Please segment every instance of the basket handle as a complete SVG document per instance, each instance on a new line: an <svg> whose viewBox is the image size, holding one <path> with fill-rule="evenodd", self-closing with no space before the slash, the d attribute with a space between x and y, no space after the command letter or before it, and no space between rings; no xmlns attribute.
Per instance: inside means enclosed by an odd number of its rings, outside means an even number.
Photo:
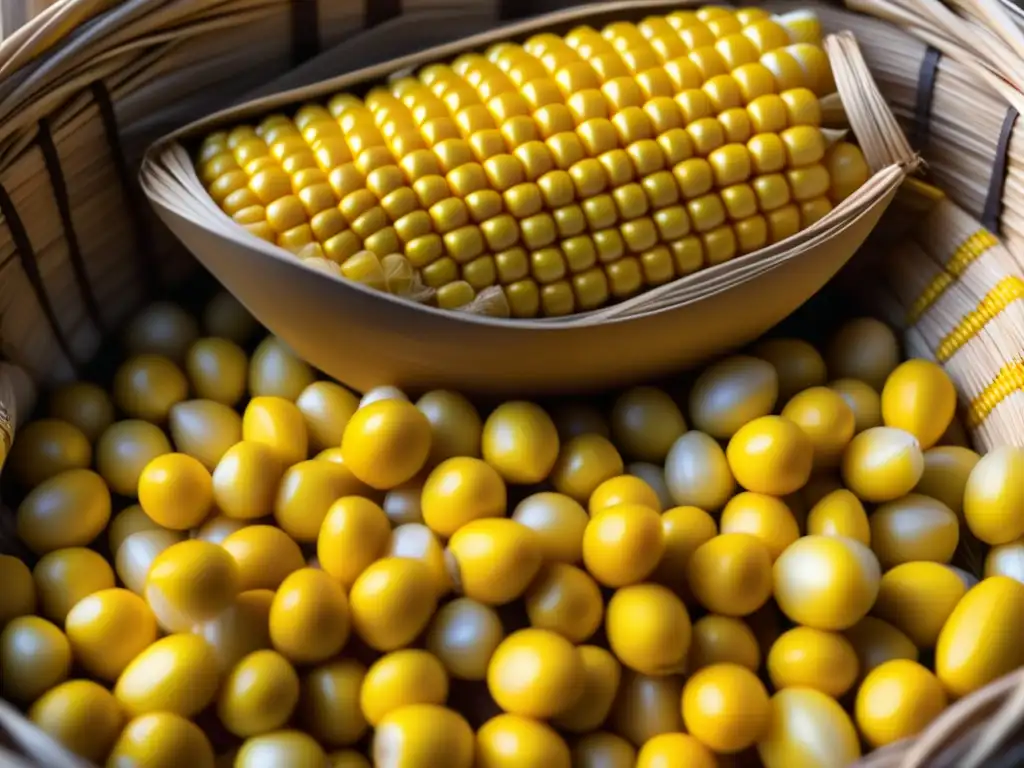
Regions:
<svg viewBox="0 0 1024 768"><path fill-rule="evenodd" d="M899 165L907 174L917 169L921 161L910 145L896 119L876 85L853 33L846 31L828 36L823 43L832 67L837 89L841 99L851 128L873 173L892 165Z"/></svg>

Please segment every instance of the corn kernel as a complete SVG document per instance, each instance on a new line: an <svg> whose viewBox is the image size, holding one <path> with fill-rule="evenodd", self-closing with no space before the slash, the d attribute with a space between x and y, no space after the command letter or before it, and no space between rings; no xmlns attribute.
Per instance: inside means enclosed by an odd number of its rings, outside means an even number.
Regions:
<svg viewBox="0 0 1024 768"><path fill-rule="evenodd" d="M664 156L657 142L652 139L642 139L629 144L626 151L631 160L637 177L643 177L664 169L665 165Z"/></svg>
<svg viewBox="0 0 1024 768"><path fill-rule="evenodd" d="M705 258L708 265L713 266L723 263L735 257L738 252L737 238L732 226L725 224L702 234L701 236Z"/></svg>
<svg viewBox="0 0 1024 768"><path fill-rule="evenodd" d="M365 188L365 178L354 163L346 163L332 169L328 173L328 181L335 195L339 200L356 191Z"/></svg>
<svg viewBox="0 0 1024 768"><path fill-rule="evenodd" d="M750 154L745 145L741 144L727 144L713 151L708 157L708 161L713 170L716 186L721 187L727 186L745 181L751 174L751 163Z"/></svg>
<svg viewBox="0 0 1024 768"><path fill-rule="evenodd" d="M362 242L352 231L347 229L341 231L324 242L323 246L326 258L340 264L362 249Z"/></svg>
<svg viewBox="0 0 1024 768"><path fill-rule="evenodd" d="M438 160L442 172L447 174L474 160L472 150L467 141L463 139L452 139L443 140L434 145L433 151Z"/></svg>
<svg viewBox="0 0 1024 768"><path fill-rule="evenodd" d="M546 106L561 104L563 99L561 91L556 83L548 78L540 78L528 82L522 86L521 92L533 110L538 110Z"/></svg>
<svg viewBox="0 0 1024 768"><path fill-rule="evenodd" d="M260 200L252 190L247 187L240 187L226 197L221 204L223 210L230 215L246 208L261 204Z"/></svg>
<svg viewBox="0 0 1024 768"><path fill-rule="evenodd" d="M674 88L678 92L699 88L703 81L700 71L694 63L683 55L665 63L663 67L673 83Z"/></svg>
<svg viewBox="0 0 1024 768"><path fill-rule="evenodd" d="M791 189L794 200L801 202L827 195L830 185L829 173L821 163L786 171L786 177Z"/></svg>
<svg viewBox="0 0 1024 768"><path fill-rule="evenodd" d="M429 209L429 214L435 230L439 233L443 234L469 224L469 215L468 210L463 200L457 197L447 197L432 205Z"/></svg>
<svg viewBox="0 0 1024 768"><path fill-rule="evenodd" d="M772 211L788 204L791 198L791 194L788 183L782 174L775 173L755 177L751 183L757 198L759 209L763 212Z"/></svg>
<svg viewBox="0 0 1024 768"><path fill-rule="evenodd" d="M403 186L391 192L381 200L381 206L385 211L392 222L396 222L400 219L418 210L418 200L415 193L411 188Z"/></svg>
<svg viewBox="0 0 1024 768"><path fill-rule="evenodd" d="M279 234L276 241L279 246L289 250L296 251L300 249L304 246L314 242L312 231L308 223L303 223Z"/></svg>
<svg viewBox="0 0 1024 768"><path fill-rule="evenodd" d="M586 228L586 219L581 207L575 204L572 204L555 209L552 213L552 216L555 222L556 228L560 237L568 237L582 233Z"/></svg>
<svg viewBox="0 0 1024 768"><path fill-rule="evenodd" d="M521 237L524 244L530 251L542 249L555 241L557 233L554 221L551 215L547 213L540 213L521 220L519 224Z"/></svg>
<svg viewBox="0 0 1024 768"><path fill-rule="evenodd" d="M239 165L232 155L226 153L222 153L214 156L206 161L202 166L200 173L201 180L208 185L212 185L219 177L231 171L235 171L240 169Z"/></svg>
<svg viewBox="0 0 1024 768"><path fill-rule="evenodd" d="M704 252L702 240L694 234L671 242L669 246L671 252L676 273L680 275L688 275L701 269L704 265Z"/></svg>
<svg viewBox="0 0 1024 768"><path fill-rule="evenodd" d="M809 227L827 215L832 209L832 205L827 197L818 197L801 203L800 208L800 225L802 229Z"/></svg>
<svg viewBox="0 0 1024 768"><path fill-rule="evenodd" d="M325 183L305 187L298 193L298 197L302 204L308 217L312 217L318 213L330 209L335 209L337 201L329 185Z"/></svg>
<svg viewBox="0 0 1024 768"><path fill-rule="evenodd" d="M588 270L596 264L597 258L597 251L591 236L581 234L561 240L561 249L570 272L576 273Z"/></svg>
<svg viewBox="0 0 1024 768"><path fill-rule="evenodd" d="M796 234L800 228L800 213L797 204L789 204L766 213L771 243L776 243Z"/></svg>
<svg viewBox="0 0 1024 768"><path fill-rule="evenodd" d="M420 203L421 208L428 209L434 205L450 196L450 189L444 177L436 175L422 177L413 183L412 187Z"/></svg>
<svg viewBox="0 0 1024 768"><path fill-rule="evenodd" d="M546 173L536 181L541 191L546 206L551 209L563 206L573 202L575 195L573 181L569 174L565 170L556 169Z"/></svg>
<svg viewBox="0 0 1024 768"><path fill-rule="evenodd" d="M404 251L406 256L414 268L422 269L442 258L444 251L444 246L442 238L434 232L414 238L407 242Z"/></svg>
<svg viewBox="0 0 1024 768"><path fill-rule="evenodd" d="M529 116L531 111L530 103L520 93L513 91L506 91L490 99L487 103L487 107L496 123L500 124L509 119L516 116Z"/></svg>
<svg viewBox="0 0 1024 768"><path fill-rule="evenodd" d="M735 10L734 14L735 18L740 22L741 26L746 26L760 20L770 18L769 13L762 8L754 7L746 7Z"/></svg>
<svg viewBox="0 0 1024 768"><path fill-rule="evenodd" d="M672 170L674 178L684 198L689 200L705 194L714 187L714 171L709 161L702 158L691 158L675 165Z"/></svg>
<svg viewBox="0 0 1024 768"><path fill-rule="evenodd" d="M572 277L572 286L578 308L582 311L594 309L606 303L609 297L609 289L607 276L601 268L591 268Z"/></svg>
<svg viewBox="0 0 1024 768"><path fill-rule="evenodd" d="M306 212L299 198L294 195L287 195L271 202L266 208L266 216L268 224L278 233L282 233L307 221Z"/></svg>
<svg viewBox="0 0 1024 768"><path fill-rule="evenodd" d="M601 91L595 88L575 92L568 98L567 106L577 127L589 120L600 118L607 119L609 115L607 103Z"/></svg>
<svg viewBox="0 0 1024 768"><path fill-rule="evenodd" d="M520 234L518 222L510 214L500 214L480 224L480 228L489 249L494 252L503 251L510 248L519 241Z"/></svg>
<svg viewBox="0 0 1024 768"><path fill-rule="evenodd" d="M420 132L423 139L430 147L435 146L444 140L461 138L461 134L455 121L446 114L433 117L423 122L420 127ZM441 105L441 111L445 106Z"/></svg>
<svg viewBox="0 0 1024 768"><path fill-rule="evenodd" d="M777 133L763 133L752 137L747 143L747 148L750 154L753 171L758 174L775 173L784 169L786 165L786 147Z"/></svg>
<svg viewBox="0 0 1024 768"><path fill-rule="evenodd" d="M534 118L527 116L515 116L508 119L501 125L500 132L504 140L507 151L513 151L520 146L532 142L538 141L541 137L541 132Z"/></svg>
<svg viewBox="0 0 1024 768"><path fill-rule="evenodd" d="M255 175L260 171L267 168L281 168L275 159L269 156L262 157L255 158L247 163L244 169L247 174L251 177Z"/></svg>
<svg viewBox="0 0 1024 768"><path fill-rule="evenodd" d="M367 174L365 183L367 188L380 199L405 184L405 178L401 169L394 165L388 165L376 169Z"/></svg>
<svg viewBox="0 0 1024 768"><path fill-rule="evenodd" d="M575 301L571 285L568 281L563 280L558 282L542 286L539 294L544 315L550 317L564 316L572 313L575 308Z"/></svg>
<svg viewBox="0 0 1024 768"><path fill-rule="evenodd" d="M505 285L511 284L528 276L529 272L529 258L526 250L521 247L513 247L495 254L494 259L499 281Z"/></svg>
<svg viewBox="0 0 1024 768"><path fill-rule="evenodd" d="M736 236L738 249L741 254L751 253L764 247L768 244L768 226L765 217L760 214L756 214L734 224L734 231Z"/></svg>
<svg viewBox="0 0 1024 768"><path fill-rule="evenodd" d="M244 167L252 160L262 157L269 156L269 147L262 139L254 138L243 142L235 148L233 153L238 165Z"/></svg>
<svg viewBox="0 0 1024 768"><path fill-rule="evenodd" d="M560 249L556 247L548 247L533 251L530 255L530 268L532 276L542 285L552 283L560 280L566 276L566 263Z"/></svg>
<svg viewBox="0 0 1024 768"><path fill-rule="evenodd" d="M464 200L473 221L479 224L498 215L502 209L502 199L500 194L490 188L470 193Z"/></svg>
<svg viewBox="0 0 1024 768"><path fill-rule="evenodd" d="M716 41L716 38L706 26L702 24L695 24L679 31L679 36L682 41L690 51L711 45Z"/></svg>
<svg viewBox="0 0 1024 768"><path fill-rule="evenodd" d="M641 184L632 182L616 188L611 192L620 218L624 220L630 220L645 215L649 209L648 200Z"/></svg>
<svg viewBox="0 0 1024 768"><path fill-rule="evenodd" d="M257 222L243 225L245 229L254 235L268 242L272 243L276 243L276 236L272 228L265 222Z"/></svg>
<svg viewBox="0 0 1024 768"><path fill-rule="evenodd" d="M546 144L539 141L530 141L517 146L513 153L522 164L527 181L535 181L554 167L554 160L551 153Z"/></svg>
<svg viewBox="0 0 1024 768"><path fill-rule="evenodd" d="M603 84L620 77L629 77L629 70L618 53L614 49L588 59L589 63Z"/></svg>
<svg viewBox="0 0 1024 768"><path fill-rule="evenodd" d="M473 84L481 100L489 105L494 99L509 93L518 96L515 90L515 86L509 78L499 71L495 70L477 78L472 78L477 81Z"/></svg>
<svg viewBox="0 0 1024 768"><path fill-rule="evenodd" d="M788 45L790 41L789 35L781 25L769 19L761 19L743 27L742 34L751 41L761 54Z"/></svg>
<svg viewBox="0 0 1024 768"><path fill-rule="evenodd" d="M644 104L643 109L649 120L656 136L660 136L670 130L682 128L684 124L683 115L678 105L672 98L665 96L658 96L650 99Z"/></svg>
<svg viewBox="0 0 1024 768"><path fill-rule="evenodd" d="M427 286L434 288L439 288L458 279L459 270L458 265L450 256L442 256L422 268L422 276Z"/></svg>
<svg viewBox="0 0 1024 768"><path fill-rule="evenodd" d="M321 169L317 168L305 168L292 175L292 184L293 192L297 193L303 189L318 184L327 183L327 177Z"/></svg>
<svg viewBox="0 0 1024 768"><path fill-rule="evenodd" d="M717 38L721 38L741 31L742 26L734 16L729 15L714 18L707 21L706 25L710 32Z"/></svg>
<svg viewBox="0 0 1024 768"><path fill-rule="evenodd" d="M785 49L776 49L763 54L760 59L760 63L771 72L775 82L777 91L782 92L792 89L805 87L810 83L810 79L797 59Z"/></svg>
<svg viewBox="0 0 1024 768"><path fill-rule="evenodd" d="M322 211L313 216L310 222L311 228L315 238L319 243L324 243L335 235L342 231L346 228L346 222L337 207L333 207Z"/></svg>
<svg viewBox="0 0 1024 768"><path fill-rule="evenodd" d="M470 107L478 106L483 108L483 112L490 121L489 114L483 106L475 90L467 84L454 84L444 90L441 99L452 115L456 117L456 123L459 123L458 114ZM493 120L491 126L484 125L480 128L493 127Z"/></svg>
<svg viewBox="0 0 1024 768"><path fill-rule="evenodd" d="M681 238L690 233L691 227L689 217L684 207L680 205L675 205L655 212L652 217L662 241L671 241Z"/></svg>
<svg viewBox="0 0 1024 768"><path fill-rule="evenodd" d="M463 279L467 282L477 291L495 284L497 280L497 272L494 257L487 255L483 255L464 265L462 269Z"/></svg>
<svg viewBox="0 0 1024 768"><path fill-rule="evenodd" d="M506 73L512 82L518 87L525 90L526 86L530 83L546 78L548 73L541 63L535 59L531 57L520 59L510 66Z"/></svg>
<svg viewBox="0 0 1024 768"><path fill-rule="evenodd" d="M612 188L625 185L634 179L634 170L632 162L628 154L623 149L613 149L601 155L598 160L603 167L609 183Z"/></svg>
<svg viewBox="0 0 1024 768"><path fill-rule="evenodd" d="M446 179L451 192L460 198L464 198L474 192L480 191L488 188L488 178L483 168L479 163L472 162L462 165L447 174Z"/></svg>
<svg viewBox="0 0 1024 768"><path fill-rule="evenodd" d="M724 224L726 217L726 211L719 195L714 193L710 193L687 202L687 210L695 230L700 233L706 232Z"/></svg>
<svg viewBox="0 0 1024 768"><path fill-rule="evenodd" d="M653 36L649 41L652 47L662 64L686 55L687 51L686 47L674 32Z"/></svg>
<svg viewBox="0 0 1024 768"><path fill-rule="evenodd" d="M400 240L404 243L408 243L417 238L430 233L432 229L432 223L428 213L417 208L395 220L393 226Z"/></svg>
<svg viewBox="0 0 1024 768"><path fill-rule="evenodd" d="M737 107L726 110L716 117L723 128L726 143L746 143L752 135L752 124L748 114L745 109Z"/></svg>
<svg viewBox="0 0 1024 768"><path fill-rule="evenodd" d="M689 60L694 63L701 75L704 81L711 79L718 76L727 74L728 71L724 61L721 56L715 48L713 44L692 50L688 55Z"/></svg>
<svg viewBox="0 0 1024 768"><path fill-rule="evenodd" d="M636 76L658 66L661 62L653 48L646 44L642 46L631 47L627 50L622 51L620 55L623 62L632 75Z"/></svg>
<svg viewBox="0 0 1024 768"><path fill-rule="evenodd" d="M618 146L618 135L612 122L605 118L593 118L580 125L576 131L582 142L585 150L590 157L596 157L605 152L612 150Z"/></svg>
<svg viewBox="0 0 1024 768"><path fill-rule="evenodd" d="M357 235L365 240L388 225L388 219L383 209L379 206L374 206L349 222L350 227Z"/></svg>
<svg viewBox="0 0 1024 768"><path fill-rule="evenodd" d="M606 264L616 261L622 257L626 252L625 244L620 233L617 229L608 228L603 230L593 232L592 237L597 253L599 261Z"/></svg>
<svg viewBox="0 0 1024 768"><path fill-rule="evenodd" d="M263 205L256 204L241 209L232 214L232 218L236 223L243 224L254 224L266 221L266 211Z"/></svg>
<svg viewBox="0 0 1024 768"><path fill-rule="evenodd" d="M705 157L725 143L724 129L717 119L708 117L699 119L687 125L686 131L693 143L694 150L697 155Z"/></svg>
<svg viewBox="0 0 1024 768"><path fill-rule="evenodd" d="M270 154L280 161L289 156L298 152L308 151L308 146L303 138L299 135L292 134L284 136L270 145Z"/></svg>
<svg viewBox="0 0 1024 768"><path fill-rule="evenodd" d="M662 150L666 163L666 167L673 167L677 164L693 157L694 153L693 143L688 134L682 129L671 129L658 136L657 142Z"/></svg>
<svg viewBox="0 0 1024 768"><path fill-rule="evenodd" d="M553 74L571 63L579 61L578 55L566 46L559 48L553 48L545 52L539 57L542 64L549 74Z"/></svg>
<svg viewBox="0 0 1024 768"><path fill-rule="evenodd" d="M438 306L443 309L456 309L472 302L476 295L474 289L467 281L460 280L438 287L436 297Z"/></svg>
<svg viewBox="0 0 1024 768"><path fill-rule="evenodd" d="M620 231L627 248L631 253L641 253L654 247L658 241L658 234L653 220L647 216L624 222L620 227Z"/></svg>
<svg viewBox="0 0 1024 768"><path fill-rule="evenodd" d="M749 184L740 183L720 189L720 194L728 216L735 221L755 215L758 211L757 198L753 189Z"/></svg>
<svg viewBox="0 0 1024 768"><path fill-rule="evenodd" d="M501 155L507 151L504 138L498 129L490 129L477 132L468 139L474 154L475 159L482 164L490 158Z"/></svg>
<svg viewBox="0 0 1024 768"><path fill-rule="evenodd" d="M613 78L602 84L601 89L608 104L608 108L613 115L628 107L641 107L644 102L644 95L634 78L623 76Z"/></svg>
<svg viewBox="0 0 1024 768"><path fill-rule="evenodd" d="M354 191L345 196L339 204L339 209L349 225L365 213L376 207L378 202L376 196L367 189L363 188Z"/></svg>
<svg viewBox="0 0 1024 768"><path fill-rule="evenodd" d="M814 127L803 125L799 125L784 130L779 136L785 147L787 163L790 168L794 168L816 164L821 162L825 154L825 140L820 130Z"/></svg>
<svg viewBox="0 0 1024 768"><path fill-rule="evenodd" d="M680 197L679 189L671 173L667 171L659 171L642 178L641 185L646 195L651 208L657 209L672 205L679 201Z"/></svg>
<svg viewBox="0 0 1024 768"><path fill-rule="evenodd" d="M504 291L510 307L510 312L513 317L524 318L536 317L540 311L540 292L536 283L531 279L523 279L504 286Z"/></svg>
<svg viewBox="0 0 1024 768"><path fill-rule="evenodd" d="M808 88L795 88L781 92L780 98L784 106L787 121L790 126L796 126L803 125L817 127L821 126L821 110L819 101Z"/></svg>
<svg viewBox="0 0 1024 768"><path fill-rule="evenodd" d="M572 165L586 157L586 152L581 140L574 130L555 134L546 140L546 144L557 167L563 170L568 170Z"/></svg>
<svg viewBox="0 0 1024 768"><path fill-rule="evenodd" d="M499 154L486 159L483 164L491 187L497 191L504 192L512 187L525 181L525 171L521 162L514 155L506 154Z"/></svg>
<svg viewBox="0 0 1024 768"><path fill-rule="evenodd" d="M263 204L267 205L275 200L291 193L292 189L290 176L280 168L268 168L258 172L250 180L243 171L232 171L221 176L215 181L211 188L211 195L216 199L224 199L232 192L248 184L249 189L253 191Z"/></svg>
<svg viewBox="0 0 1024 768"><path fill-rule="evenodd" d="M596 89L600 87L600 79L587 62L577 59L566 64L555 72L554 80L561 90L563 95L567 99L574 94L587 89Z"/></svg>
<svg viewBox="0 0 1024 768"><path fill-rule="evenodd" d="M574 164L568 171L574 185L577 199L585 199L601 193L606 189L608 182L604 169L598 160L591 158L585 158Z"/></svg>
<svg viewBox="0 0 1024 768"><path fill-rule="evenodd" d="M634 256L625 256L610 264L605 267L609 283L609 290L612 296L620 299L628 297L638 292L643 285L643 276L639 260Z"/></svg>
<svg viewBox="0 0 1024 768"><path fill-rule="evenodd" d="M646 284L651 287L666 283L675 278L675 270L671 252L667 246L661 245L650 249L640 255L640 263Z"/></svg>

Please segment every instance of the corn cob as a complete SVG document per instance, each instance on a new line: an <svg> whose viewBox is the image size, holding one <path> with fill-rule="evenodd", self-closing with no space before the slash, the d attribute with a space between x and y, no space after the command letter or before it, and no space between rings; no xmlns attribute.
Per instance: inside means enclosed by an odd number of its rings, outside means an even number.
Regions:
<svg viewBox="0 0 1024 768"><path fill-rule="evenodd" d="M418 294L449 310L472 305L479 292L500 290L511 316L526 318L591 310L789 237L825 215L870 175L858 147L842 142L830 148L820 128L819 98L835 90L816 17L805 11L772 18L762 10L705 7L632 23L614 22L600 31L582 25L563 36L540 33L520 44L503 42L372 89L364 98L339 93L325 105L306 104L292 117L280 114L206 138L198 155L198 170L213 199L237 222L256 235L303 255L338 263L342 276L393 291L382 275L382 259L403 260L415 272ZM403 281L398 293L414 290Z"/></svg>

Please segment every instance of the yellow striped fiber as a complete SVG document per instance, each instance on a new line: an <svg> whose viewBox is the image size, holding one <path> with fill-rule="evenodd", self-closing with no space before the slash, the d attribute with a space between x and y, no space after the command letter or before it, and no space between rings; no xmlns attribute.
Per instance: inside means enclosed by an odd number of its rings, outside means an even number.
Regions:
<svg viewBox="0 0 1024 768"><path fill-rule="evenodd" d="M953 330L945 336L935 352L939 362L946 362L961 348L979 333L989 321L1005 310L1011 303L1024 297L1024 280L1016 276L1012 276L1003 279L990 290L974 310L964 316Z"/></svg>
<svg viewBox="0 0 1024 768"><path fill-rule="evenodd" d="M988 250L998 244L996 237L986 229L979 229L958 246L944 267L944 271L939 273L925 289L919 298L915 301L908 314L908 322L913 326L921 317L938 299L955 279L961 276L972 263Z"/></svg>
<svg viewBox="0 0 1024 768"><path fill-rule="evenodd" d="M1001 402L1014 393L1024 390L1024 359L1017 357L1001 369L999 373L987 387L976 397L972 400L967 409L966 419L968 429L974 429L981 425L990 414Z"/></svg>

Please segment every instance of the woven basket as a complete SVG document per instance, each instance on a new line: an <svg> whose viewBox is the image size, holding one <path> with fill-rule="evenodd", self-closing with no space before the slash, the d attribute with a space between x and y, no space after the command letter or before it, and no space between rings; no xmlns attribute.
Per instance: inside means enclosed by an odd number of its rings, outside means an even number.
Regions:
<svg viewBox="0 0 1024 768"><path fill-rule="evenodd" d="M457 0L368 1L365 7L342 0L141 0L64 0L45 11L0 46L0 353L18 369L0 362L0 446L32 409L35 380L42 387L75 377L130 313L195 270L195 262L149 214L134 176L152 141L210 112L390 59L385 41L401 39L421 50L485 32L504 19L571 6L573 2ZM947 195L929 195L926 187L897 198L922 220L894 244L890 227L839 278L864 306L902 328L909 353L940 360L958 386L971 437L980 450L1001 443L1024 444L1024 401L1020 392L1024 329L1012 288L1023 272L1024 214L1021 136L1016 130L1024 73L1019 17L991 3L962 2L953 12L929 0L854 0L863 17L835 8L818 9L829 31L853 30L879 90L927 163L929 176ZM869 755L863 766L1010 766L1024 763L1024 671L1008 676L954 705L919 738ZM0 704L0 765L83 766L9 706ZM10 512L0 510L0 549L13 547ZM845 253L814 279L822 283L847 259ZM978 571L978 562L967 546L960 564ZM351 83L373 75L374 69L352 75ZM914 223L914 217L896 216L889 223Z"/></svg>

